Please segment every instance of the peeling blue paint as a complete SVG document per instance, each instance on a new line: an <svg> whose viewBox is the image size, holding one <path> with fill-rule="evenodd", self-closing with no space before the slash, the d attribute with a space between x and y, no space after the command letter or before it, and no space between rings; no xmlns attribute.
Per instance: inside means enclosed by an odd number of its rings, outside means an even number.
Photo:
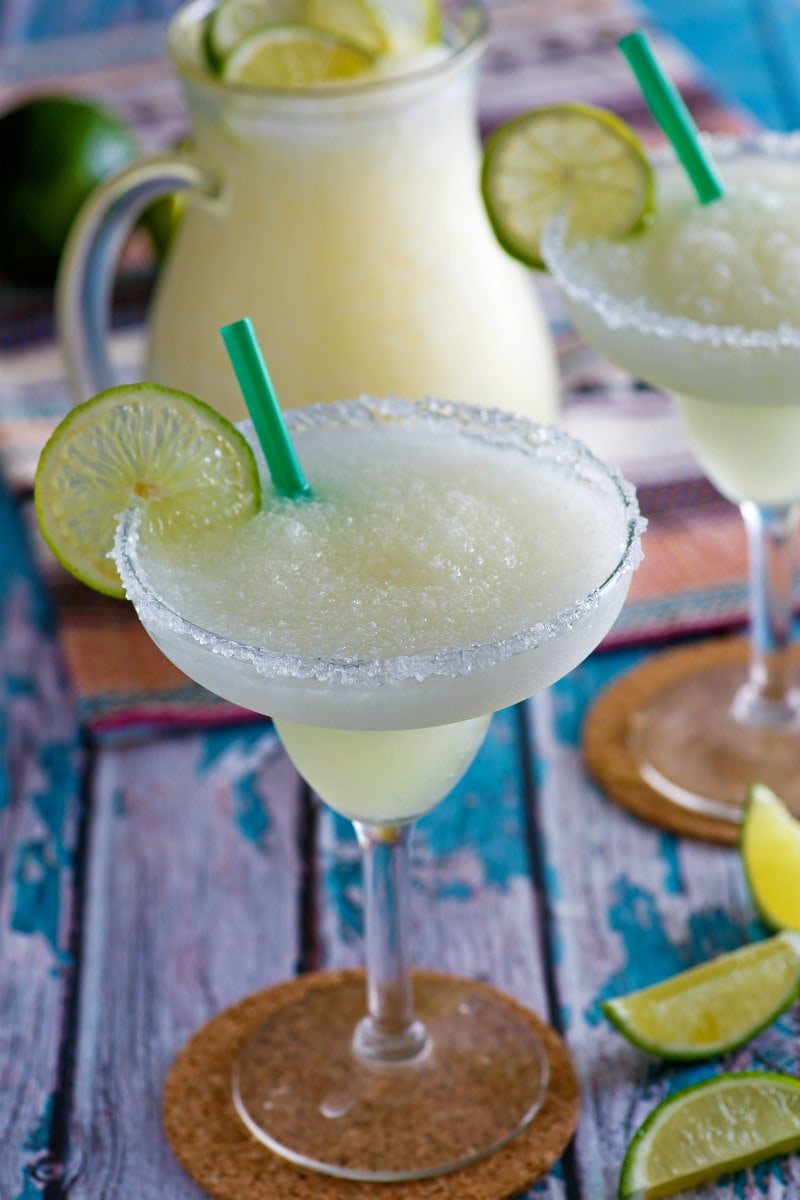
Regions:
<svg viewBox="0 0 800 1200"><path fill-rule="evenodd" d="M53 1102L51 1096L47 1101L40 1121L26 1137L23 1144L23 1150L34 1153L38 1153L48 1148L52 1116L52 1110Z"/></svg>
<svg viewBox="0 0 800 1200"><path fill-rule="evenodd" d="M481 885L506 890L513 878L527 874L528 869L523 800L519 783L520 754L515 709L508 709L495 715L485 741L474 762L458 786L439 806L421 820L417 836L437 859L444 859L471 849L483 866ZM473 894L472 885L465 882L463 895L466 900ZM446 889L452 889L454 880L447 880Z"/></svg>
<svg viewBox="0 0 800 1200"><path fill-rule="evenodd" d="M545 888L549 903L554 904L563 899L564 895L559 875L556 868L549 862L545 862L544 867L544 872Z"/></svg>
<svg viewBox="0 0 800 1200"><path fill-rule="evenodd" d="M535 786L540 790L546 785L552 765L549 761L544 760L540 755L536 754L534 747L533 762L533 781Z"/></svg>
<svg viewBox="0 0 800 1200"><path fill-rule="evenodd" d="M8 736L7 708L0 697L0 753L2 765L0 769L0 811L10 806L11 800L10 759Z"/></svg>
<svg viewBox="0 0 800 1200"><path fill-rule="evenodd" d="M237 828L247 841L259 848L271 826L271 820L266 806L258 792L258 783L261 770L269 745L276 736L269 726L262 723L210 730L203 736L197 770L201 777L211 773L228 757L242 760L242 774L230 779L233 802L233 818Z"/></svg>
<svg viewBox="0 0 800 1200"><path fill-rule="evenodd" d="M42 1200L45 1183L38 1184L28 1175L23 1172L23 1190L13 1200Z"/></svg>
<svg viewBox="0 0 800 1200"><path fill-rule="evenodd" d="M700 1083L716 1074L718 1069L713 1063L706 1061L700 1061L685 1064L671 1063L668 1070L668 1079L667 1094L670 1095ZM657 1068L659 1064L653 1064Z"/></svg>
<svg viewBox="0 0 800 1200"><path fill-rule="evenodd" d="M437 887L436 894L438 899L444 899L469 900L472 895L472 889L465 883L458 881L454 881Z"/></svg>
<svg viewBox="0 0 800 1200"><path fill-rule="evenodd" d="M562 681L554 685L552 691L552 716L554 736L561 744L576 748L579 746L583 717L588 697L582 694L581 678L570 677L570 686L564 686Z"/></svg>
<svg viewBox="0 0 800 1200"><path fill-rule="evenodd" d="M730 914L723 909L711 908L690 915L688 922L689 933L692 940L692 962L687 965L703 962L717 955L737 948L749 941L761 940L758 923L754 921L747 924L744 928L731 918Z"/></svg>
<svg viewBox="0 0 800 1200"><path fill-rule="evenodd" d="M512 708L496 715L482 748L472 766L451 795L421 821L415 837L415 847L441 862L449 860L453 870L440 872L431 886L436 900L470 901L474 893L474 878L459 878L455 871L459 854L470 854L470 868L477 858L483 869L479 885L505 890L515 876L527 875L527 853L522 795L519 786L519 752L516 715ZM323 858L322 883L339 920L341 936L347 943L363 937L361 902L361 865L350 821L330 812L335 850ZM412 886L423 886L417 875L412 877Z"/></svg>
<svg viewBox="0 0 800 1200"><path fill-rule="evenodd" d="M17 850L13 872L13 900L11 916L11 927L15 932L28 935L39 934L44 937L62 963L70 962L69 956L58 946L60 920L62 877L62 870L53 857L50 843L40 839L23 842Z"/></svg>
<svg viewBox="0 0 800 1200"><path fill-rule="evenodd" d="M233 791L236 825L247 840L257 846L261 846L265 835L270 827L270 818L258 793L259 771L252 771L234 783Z"/></svg>
<svg viewBox="0 0 800 1200"><path fill-rule="evenodd" d="M70 957L59 945L61 922L61 903L69 882L65 877L71 874L73 862L73 848L69 843L73 833L73 814L77 802L77 744L70 742L54 742L41 749L39 765L45 777L45 785L31 796L31 803L43 826L43 835L21 843L17 850L12 877L11 927L15 932L44 937L61 963L69 963Z"/></svg>
<svg viewBox="0 0 800 1200"><path fill-rule="evenodd" d="M5 601L22 580L33 585L30 590L30 610L38 627L50 629L52 625L49 605L40 584L38 571L35 565L24 526L17 504L4 487L0 487L0 523L3 563L4 568L0 573L0 601Z"/></svg>
<svg viewBox="0 0 800 1200"><path fill-rule="evenodd" d="M796 1003L775 1022L760 1034L752 1046L752 1067L797 1076L800 1072L800 1009Z"/></svg>
<svg viewBox="0 0 800 1200"><path fill-rule="evenodd" d="M783 1188L786 1182L783 1166L784 1160L782 1156L777 1156L766 1160L756 1165L748 1172L737 1173L732 1179L735 1195L744 1197L752 1190L748 1188L748 1175L752 1174L752 1178L755 1182L758 1194L766 1195L771 1181L775 1180L781 1187L778 1195L785 1195Z"/></svg>
<svg viewBox="0 0 800 1200"><path fill-rule="evenodd" d="M550 1169L547 1174L535 1183L525 1194L524 1200L534 1200L538 1197L548 1197L552 1195L552 1180L555 1179L563 1184L564 1176L564 1172L562 1163L559 1159Z"/></svg>
<svg viewBox="0 0 800 1200"><path fill-rule="evenodd" d="M56 742L42 748L40 764L47 777L47 786L32 796L32 802L50 836L53 852L60 865L69 865L71 857L64 840L67 833L68 815L74 802L77 771L75 745Z"/></svg>
<svg viewBox="0 0 800 1200"><path fill-rule="evenodd" d="M6 693L9 698L14 699L28 699L36 696L36 691L33 680L30 675L19 675L9 674L6 679Z"/></svg>
<svg viewBox="0 0 800 1200"><path fill-rule="evenodd" d="M597 654L591 656L571 672L568 676L552 685L551 694L553 702L554 734L563 745L579 747L583 722L588 707L599 693L622 674L631 668L646 655L642 649L617 650L613 655Z"/></svg>
<svg viewBox="0 0 800 1200"><path fill-rule="evenodd" d="M40 1200L48 1181L52 1179L52 1161L48 1157L53 1104L51 1096L45 1106L43 1114L39 1122L23 1141L23 1149L34 1157L21 1171L23 1183L22 1189L13 1200Z"/></svg>
<svg viewBox="0 0 800 1200"><path fill-rule="evenodd" d="M665 866L664 889L668 894L679 895L683 892L684 888L678 850L678 839L672 835L666 834L659 838L658 853Z"/></svg>
<svg viewBox="0 0 800 1200"><path fill-rule="evenodd" d="M328 817L332 822L335 850L324 855L322 865L322 883L339 922L339 932L345 944L353 944L363 939L362 882L361 857L357 848L355 831L350 820L328 809Z"/></svg>
<svg viewBox="0 0 800 1200"><path fill-rule="evenodd" d="M236 752L245 757L249 756L262 739L268 740L267 736L272 727L270 722L266 720L247 725L221 728L209 730L202 739L202 749L197 768L201 776L210 773L226 755ZM276 737L273 731L271 736Z"/></svg>
<svg viewBox="0 0 800 1200"><path fill-rule="evenodd" d="M39 744L35 778L37 789L28 800L40 823L35 833L17 847L10 876L10 927L15 933L43 936L62 964L70 959L59 948L62 897L68 893L72 863L75 811L77 806L78 734L71 724L66 734L49 707L57 697L39 696L38 662L32 657L11 665L0 683L3 716L0 722L0 745L6 767L0 774L0 810L9 806L14 800L8 767L15 750L8 713L21 703L44 710L38 716L50 741ZM0 525L3 568L0 572L0 599L3 620L12 609L16 620L24 620L33 635L51 636L54 627L47 591L42 586L16 502L0 487Z"/></svg>

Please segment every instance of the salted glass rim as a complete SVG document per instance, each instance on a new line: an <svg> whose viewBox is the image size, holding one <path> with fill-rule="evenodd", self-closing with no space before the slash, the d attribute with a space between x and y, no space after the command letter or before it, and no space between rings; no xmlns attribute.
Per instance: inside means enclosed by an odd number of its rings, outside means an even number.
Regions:
<svg viewBox="0 0 800 1200"><path fill-rule="evenodd" d="M800 327L787 322L773 328L750 329L740 325L720 325L662 313L640 301L621 301L609 288L597 288L570 274L570 248L567 240L568 216L562 213L550 220L544 231L541 244L542 257L556 284L569 300L591 310L612 331L637 333L666 341L681 340L713 348L777 351L789 349L800 350ZM800 160L800 132L780 133L770 131L738 137L725 134L702 134L701 139L718 163L749 155L777 158L785 161ZM670 147L664 147L649 156L654 167L673 166L679 169L675 155Z"/></svg>
<svg viewBox="0 0 800 1200"><path fill-rule="evenodd" d="M197 624L180 614L151 586L138 553L143 508L133 504L119 519L113 554L128 598L132 601L145 627L157 634L172 634L221 656L248 664L265 677L369 686L395 684L437 676L456 677L491 668L505 660L538 648L555 636L568 630L601 604L604 598L643 558L639 539L647 523L640 513L635 489L617 468L603 463L580 441L555 426L536 423L496 409L486 409L428 398L417 402L363 396L354 399L290 410L285 415L290 432L296 434L307 428L328 425L341 428L355 422L380 424L390 420L425 420L437 424L454 423L462 434L529 454L546 453L550 462L567 463L594 487L616 494L620 502L619 527L626 531L619 559L605 579L585 596L563 608L552 617L526 626L503 638L490 639L440 651L382 657L299 655L238 641ZM238 427L253 437L250 422L244 421Z"/></svg>
<svg viewBox="0 0 800 1200"><path fill-rule="evenodd" d="M220 100L237 97L276 110L305 115L314 112L337 111L337 102L384 95L401 95L405 91L460 69L464 64L480 57L485 49L488 37L488 20L483 0L456 0L457 11L466 15L458 42L445 43L449 51L446 57L410 69L385 75L371 74L360 82L338 83L334 86L280 89L222 80L206 69L183 41L186 31L199 24L196 13L206 16L217 4L219 0L186 0L174 13L167 27L166 49L171 62L182 78Z"/></svg>

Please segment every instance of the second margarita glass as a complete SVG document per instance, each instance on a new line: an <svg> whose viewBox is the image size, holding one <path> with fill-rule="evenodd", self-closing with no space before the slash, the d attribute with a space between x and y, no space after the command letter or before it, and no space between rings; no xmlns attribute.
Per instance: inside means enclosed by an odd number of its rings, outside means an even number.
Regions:
<svg viewBox="0 0 800 1200"><path fill-rule="evenodd" d="M670 153L657 158L659 201L657 220L646 232L620 242L571 243L562 220L551 223L542 251L578 331L595 350L636 376L675 394L680 414L700 462L714 485L741 509L747 532L750 568L750 660L722 662L713 648L710 663L692 650L696 665L685 671L677 651L675 677L629 716L626 744L642 782L670 802L734 825L740 821L750 783L765 781L800 815L800 692L794 679L791 641L794 555L800 500L800 222L795 204L800 175L800 137L769 134L744 139L706 138L726 182L726 196L704 207L698 204L687 178Z"/></svg>

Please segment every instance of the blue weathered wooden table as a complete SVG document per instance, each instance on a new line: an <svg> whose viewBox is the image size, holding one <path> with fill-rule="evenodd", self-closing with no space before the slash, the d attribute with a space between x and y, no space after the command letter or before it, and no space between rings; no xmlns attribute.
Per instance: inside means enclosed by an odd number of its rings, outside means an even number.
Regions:
<svg viewBox="0 0 800 1200"><path fill-rule="evenodd" d="M54 634L50 605L25 534L21 501L0 490L0 736L5 754L0 777L0 1200L199 1200L201 1192L174 1161L160 1126L161 1088L172 1058L196 1028L230 1002L301 972L361 963L361 913L357 849L350 827L310 797L283 755L268 722L121 742L88 740L81 730ZM737 852L665 834L626 816L589 783L580 764L581 717L598 690L650 650L597 654L565 680L526 705L497 714L483 750L457 792L421 822L415 846L414 934L416 963L490 981L535 1010L564 1034L579 1072L583 1106L576 1138L557 1167L529 1193L550 1200L607 1200L615 1194L619 1166L630 1135L649 1109L668 1091L719 1071L751 1065L800 1072L800 1011L796 1007L746 1048L720 1062L668 1066L629 1047L602 1019L599 1002L765 934L749 901ZM735 61L710 55L724 28L732 30L750 74L776 83L775 59L755 29L788 30L797 13L787 4L725 6L718 0L718 19L735 14L706 45L712 77L738 96ZM800 1156L776 1161L701 1194L723 1198L800 1197ZM757 92L765 120L772 100L762 84ZM664 19L676 19L681 6L664 2Z"/></svg>

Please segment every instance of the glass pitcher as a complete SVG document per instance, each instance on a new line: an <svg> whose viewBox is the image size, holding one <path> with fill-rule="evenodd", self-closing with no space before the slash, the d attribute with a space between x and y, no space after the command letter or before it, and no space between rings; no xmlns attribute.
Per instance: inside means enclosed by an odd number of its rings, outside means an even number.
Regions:
<svg viewBox="0 0 800 1200"><path fill-rule="evenodd" d="M204 66L201 30L213 0L192 0L175 14L167 34L167 51L182 83L192 122L193 154L144 158L110 179L89 199L71 231L57 286L59 334L75 399L81 400L112 384L105 342L112 277L120 247L141 210L160 194L184 190L190 199L159 276L149 316L145 378L197 394L235 420L246 414L218 329L245 315L252 319L283 406L297 406L370 392L416 398L431 394L551 421L557 409L557 372L551 338L529 274L498 247L485 216L479 190L480 149L475 112L479 64L486 40L486 17L474 0L445 5L447 42L421 54L417 65L401 74L372 74L369 82L296 92L268 90L223 82Z"/></svg>

